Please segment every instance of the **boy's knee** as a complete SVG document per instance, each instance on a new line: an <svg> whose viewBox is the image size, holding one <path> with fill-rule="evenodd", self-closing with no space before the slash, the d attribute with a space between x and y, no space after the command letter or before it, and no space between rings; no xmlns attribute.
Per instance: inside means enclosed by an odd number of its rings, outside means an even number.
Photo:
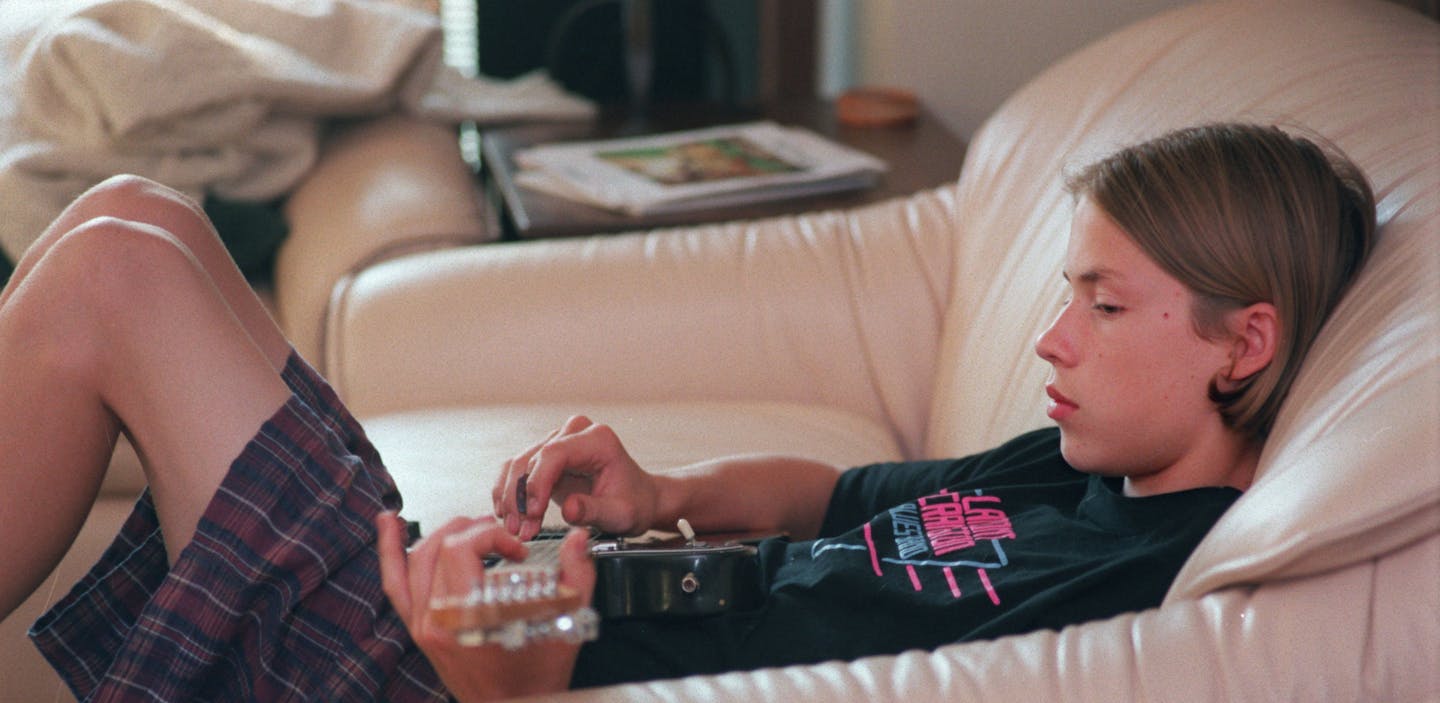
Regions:
<svg viewBox="0 0 1440 703"><path fill-rule="evenodd" d="M176 226L176 217L189 219L204 218L203 209L194 199L185 194L145 177L129 174L123 174L110 177L89 189L76 200L76 204L85 218L112 216L124 219L142 221L168 228Z"/></svg>
<svg viewBox="0 0 1440 703"><path fill-rule="evenodd" d="M132 174L119 174L107 178L89 189L81 198L116 199L156 199L188 205L194 205L193 199L181 192L148 178Z"/></svg>
<svg viewBox="0 0 1440 703"><path fill-rule="evenodd" d="M88 368L86 359L94 360L106 329L143 310L157 279L184 259L184 253L157 228L108 217L96 217L63 234L36 263L34 269L3 310L3 334L27 340L27 347L44 351L51 366Z"/></svg>
<svg viewBox="0 0 1440 703"><path fill-rule="evenodd" d="M91 305L122 308L133 306L146 296L162 289L176 274L194 267L193 259L180 242L165 230L151 224L108 216L97 216L86 221L64 235L49 255L53 275L71 284L71 294Z"/></svg>

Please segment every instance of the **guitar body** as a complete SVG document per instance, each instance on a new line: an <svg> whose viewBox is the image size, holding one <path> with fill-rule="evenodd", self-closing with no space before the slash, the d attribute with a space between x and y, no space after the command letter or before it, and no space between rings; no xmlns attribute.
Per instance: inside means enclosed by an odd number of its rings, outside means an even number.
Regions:
<svg viewBox="0 0 1440 703"><path fill-rule="evenodd" d="M734 541L712 542L688 542L677 539L638 543L598 540L591 547L597 572L597 582L592 605L603 618L695 617L756 608L764 601L755 546Z"/></svg>

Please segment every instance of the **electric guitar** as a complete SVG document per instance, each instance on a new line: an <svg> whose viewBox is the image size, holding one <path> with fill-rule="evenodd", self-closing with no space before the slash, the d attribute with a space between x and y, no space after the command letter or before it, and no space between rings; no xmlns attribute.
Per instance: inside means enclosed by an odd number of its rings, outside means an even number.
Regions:
<svg viewBox="0 0 1440 703"><path fill-rule="evenodd" d="M592 537L588 547L596 566L597 580L591 606L582 606L582 594L558 583L558 551L564 532L545 533L528 543L529 553L522 563L488 559L481 583L464 595L445 598L431 605L438 625L453 633L463 646L496 643L511 650L539 640L554 639L576 643L596 638L600 619L693 617L757 608L763 600L755 545L763 536L714 536L699 540L686 521L679 521L680 536L637 538Z"/></svg>

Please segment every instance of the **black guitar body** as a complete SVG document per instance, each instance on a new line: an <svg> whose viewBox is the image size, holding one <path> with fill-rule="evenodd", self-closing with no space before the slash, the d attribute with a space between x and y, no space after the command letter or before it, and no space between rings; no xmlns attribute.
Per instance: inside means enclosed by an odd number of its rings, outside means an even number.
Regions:
<svg viewBox="0 0 1440 703"><path fill-rule="evenodd" d="M786 538L783 533L717 536L700 539L646 535L640 538L590 537L589 549L598 574L591 607L603 618L687 618L754 609L764 603L756 545L766 538ZM566 531L546 529L528 543L530 552L524 562L508 562L493 554L483 561L488 571L558 567L558 548Z"/></svg>
<svg viewBox="0 0 1440 703"><path fill-rule="evenodd" d="M592 606L605 618L665 618L706 616L734 610L748 610L758 607L764 600L755 546L736 542L712 543L677 540L632 544L621 541L599 540L591 548L597 572L597 582Z"/></svg>

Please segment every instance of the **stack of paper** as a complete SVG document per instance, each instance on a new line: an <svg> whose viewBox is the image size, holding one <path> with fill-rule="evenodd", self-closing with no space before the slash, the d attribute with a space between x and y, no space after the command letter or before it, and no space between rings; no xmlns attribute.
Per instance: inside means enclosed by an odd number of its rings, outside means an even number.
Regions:
<svg viewBox="0 0 1440 703"><path fill-rule="evenodd" d="M720 207L872 186L886 169L884 162L870 155L836 143L806 129L781 126L772 122L749 123L647 136L598 141L549 144L518 151L514 157L521 170L515 180L524 187L634 215Z"/></svg>

